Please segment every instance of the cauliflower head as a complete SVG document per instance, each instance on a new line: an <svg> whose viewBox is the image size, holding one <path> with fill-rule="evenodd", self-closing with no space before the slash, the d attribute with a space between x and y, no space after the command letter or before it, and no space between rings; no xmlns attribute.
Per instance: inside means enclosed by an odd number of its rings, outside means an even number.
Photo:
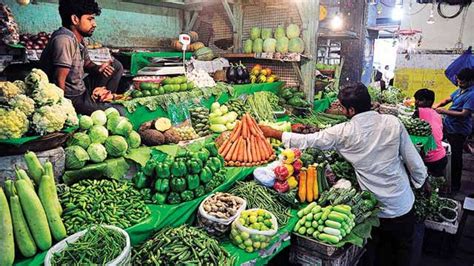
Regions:
<svg viewBox="0 0 474 266"><path fill-rule="evenodd" d="M62 111L66 114L67 118L65 124L68 126L75 126L79 125L79 120L75 111L75 109L73 105L72 104L71 100L67 99L68 98L63 98L60 104Z"/></svg>
<svg viewBox="0 0 474 266"><path fill-rule="evenodd" d="M38 134L43 135L61 130L64 126L67 116L63 111L60 105L53 105L51 106L44 106L40 108L34 113L32 118L33 128Z"/></svg>
<svg viewBox="0 0 474 266"><path fill-rule="evenodd" d="M33 68L32 70L25 79L25 83L27 88L30 92L34 90L38 87L40 83L49 83L49 81L48 77L45 72L40 69Z"/></svg>
<svg viewBox="0 0 474 266"><path fill-rule="evenodd" d="M36 88L33 92L32 97L38 106L51 105L56 104L60 102L64 96L64 94L63 90L58 87L54 84L50 83L46 83L40 82Z"/></svg>
<svg viewBox="0 0 474 266"><path fill-rule="evenodd" d="M25 82L21 80L16 80L13 82L20 90L21 94L25 94L27 90L27 88Z"/></svg>
<svg viewBox="0 0 474 266"><path fill-rule="evenodd" d="M0 100L7 102L8 101L18 95L22 93L22 92L14 83L10 82L0 82Z"/></svg>
<svg viewBox="0 0 474 266"><path fill-rule="evenodd" d="M0 139L21 138L28 130L29 126L29 122L26 115L22 112L17 109L11 110L0 108L0 125L2 125L0 128Z"/></svg>
<svg viewBox="0 0 474 266"><path fill-rule="evenodd" d="M8 102L11 108L13 109L17 109L22 112L27 116L29 116L34 112L35 108L35 101L25 95L17 95Z"/></svg>

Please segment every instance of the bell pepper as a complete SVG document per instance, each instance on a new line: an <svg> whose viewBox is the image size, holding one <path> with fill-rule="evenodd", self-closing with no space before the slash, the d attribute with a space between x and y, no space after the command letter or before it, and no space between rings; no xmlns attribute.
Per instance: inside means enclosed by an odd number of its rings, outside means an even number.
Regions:
<svg viewBox="0 0 474 266"><path fill-rule="evenodd" d="M179 193L173 192L169 193L169 194L167 198L168 203L171 204L178 204L182 202L181 198Z"/></svg>
<svg viewBox="0 0 474 266"><path fill-rule="evenodd" d="M165 193L155 193L153 199L154 197L154 201L158 204L163 204L165 203L167 198L167 194Z"/></svg>
<svg viewBox="0 0 474 266"><path fill-rule="evenodd" d="M168 163L158 163L155 167L155 173L157 178L169 178L171 175L170 167Z"/></svg>
<svg viewBox="0 0 474 266"><path fill-rule="evenodd" d="M156 161L151 160L150 159L142 170L145 175L149 176L153 176L154 170L156 169L154 169L157 163Z"/></svg>
<svg viewBox="0 0 474 266"><path fill-rule="evenodd" d="M147 187L148 187L149 183L148 177L142 172L137 172L137 173L133 178L133 180L132 180L135 185L136 188L141 189Z"/></svg>
<svg viewBox="0 0 474 266"><path fill-rule="evenodd" d="M192 190L198 187L200 183L200 179L199 175L195 174L191 175L189 175L186 177L187 181L187 185L188 189Z"/></svg>
<svg viewBox="0 0 474 266"><path fill-rule="evenodd" d="M189 174L197 174L201 172L202 168L201 161L200 161L196 159L192 159L187 162L187 170Z"/></svg>
<svg viewBox="0 0 474 266"><path fill-rule="evenodd" d="M203 196L205 193L205 187L203 185L199 185L194 191L194 196L197 198Z"/></svg>
<svg viewBox="0 0 474 266"><path fill-rule="evenodd" d="M183 178L182 178L175 177L171 179L171 186L170 184L171 191L176 192L184 192L182 191L186 190L186 180Z"/></svg>
<svg viewBox="0 0 474 266"><path fill-rule="evenodd" d="M301 159L302 162L304 167L308 167L310 165L314 163L314 158L311 154L307 153L303 153L300 159Z"/></svg>
<svg viewBox="0 0 474 266"><path fill-rule="evenodd" d="M211 154L209 155L214 157L219 155L217 147L215 143L216 142L209 142L204 145L205 149L207 149L209 152Z"/></svg>
<svg viewBox="0 0 474 266"><path fill-rule="evenodd" d="M296 156L293 150L290 149L286 149L281 153L284 158L284 163L287 164L291 164L295 161L296 157Z"/></svg>
<svg viewBox="0 0 474 266"><path fill-rule="evenodd" d="M188 156L189 155L189 151L186 150L181 148L182 149L178 149L177 154L176 152L175 158L184 158Z"/></svg>
<svg viewBox="0 0 474 266"><path fill-rule="evenodd" d="M289 171L287 167L283 165L282 165L275 167L274 171L273 171L275 175L277 180L281 181L285 181L289 175Z"/></svg>
<svg viewBox="0 0 474 266"><path fill-rule="evenodd" d="M298 182L294 176L290 176L286 181L287 181L290 188L291 189L296 188L298 186Z"/></svg>
<svg viewBox="0 0 474 266"><path fill-rule="evenodd" d="M170 191L169 182L169 180L167 179L157 179L154 186L156 191L161 193L168 192Z"/></svg>
<svg viewBox="0 0 474 266"><path fill-rule="evenodd" d="M197 153L197 157L198 157L200 161L205 162L209 159L210 155L210 153L207 149L203 148Z"/></svg>
<svg viewBox="0 0 474 266"><path fill-rule="evenodd" d="M294 170L295 172L299 172L303 166L303 164L301 160L299 159L297 160L295 160L292 165L293 165Z"/></svg>
<svg viewBox="0 0 474 266"><path fill-rule="evenodd" d="M302 155L302 153L300 149L296 148L292 148L292 152L293 151L295 155L295 159L300 159Z"/></svg>
<svg viewBox="0 0 474 266"><path fill-rule="evenodd" d="M216 187L217 186L213 183L215 182L208 182L205 186L205 193L209 193L213 191Z"/></svg>
<svg viewBox="0 0 474 266"><path fill-rule="evenodd" d="M211 170L214 173L218 172L221 168L222 167L221 162L218 157L210 157L206 164Z"/></svg>
<svg viewBox="0 0 474 266"><path fill-rule="evenodd" d="M203 183L207 183L212 179L213 175L211 170L207 166L203 168L200 174L200 181Z"/></svg>
<svg viewBox="0 0 474 266"><path fill-rule="evenodd" d="M277 192L284 193L288 191L290 187L289 186L288 182L286 181L280 182L282 181L276 181L273 187Z"/></svg>
<svg viewBox="0 0 474 266"><path fill-rule="evenodd" d="M293 165L289 164L284 164L284 168L285 166L288 170L288 176L292 176L294 173L294 169Z"/></svg>
<svg viewBox="0 0 474 266"><path fill-rule="evenodd" d="M194 194L193 192L189 190L186 190L180 194L180 196L183 202L190 201L194 199Z"/></svg>
<svg viewBox="0 0 474 266"><path fill-rule="evenodd" d="M186 164L182 161L180 160L178 160L174 162L171 167L171 174L175 177L181 177L186 175L187 173L187 169Z"/></svg>

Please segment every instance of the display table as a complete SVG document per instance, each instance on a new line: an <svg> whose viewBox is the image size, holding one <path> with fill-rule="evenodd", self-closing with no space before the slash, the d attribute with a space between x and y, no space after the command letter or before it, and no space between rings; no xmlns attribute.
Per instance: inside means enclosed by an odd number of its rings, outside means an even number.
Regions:
<svg viewBox="0 0 474 266"><path fill-rule="evenodd" d="M250 84L238 85L233 85L233 95L226 93L221 94L217 100L215 96L208 97L207 99L203 97L199 103L209 109L213 102L217 101L222 104L228 101L233 98L241 96L245 94L252 94L259 91L270 91L276 93L280 87L284 86L284 82L275 82L273 83ZM126 116L131 122L136 130L142 123L161 117L168 117L168 113L161 107L159 107L155 110L150 110L144 106L138 106L134 112L128 112L127 110Z"/></svg>

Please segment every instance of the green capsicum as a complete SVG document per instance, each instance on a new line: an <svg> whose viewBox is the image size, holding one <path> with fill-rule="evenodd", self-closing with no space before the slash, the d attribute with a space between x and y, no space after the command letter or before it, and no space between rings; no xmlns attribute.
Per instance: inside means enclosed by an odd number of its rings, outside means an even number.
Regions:
<svg viewBox="0 0 474 266"><path fill-rule="evenodd" d="M168 192L170 191L170 187L169 180L167 179L157 179L154 186L156 191L161 193Z"/></svg>
<svg viewBox="0 0 474 266"><path fill-rule="evenodd" d="M201 161L200 161L196 159L192 159L187 162L187 169L188 173L192 174L196 174L200 173L202 169L202 165Z"/></svg>
<svg viewBox="0 0 474 266"><path fill-rule="evenodd" d="M216 187L214 183L212 182L208 182L205 186L205 193L209 193L213 191Z"/></svg>
<svg viewBox="0 0 474 266"><path fill-rule="evenodd" d="M175 177L181 177L186 175L187 173L187 169L186 164L182 161L180 160L178 160L174 162L171 167L171 174Z"/></svg>
<svg viewBox="0 0 474 266"><path fill-rule="evenodd" d="M185 191L180 194L180 195L183 202L190 201L194 199L194 193L192 191L188 190Z"/></svg>
<svg viewBox="0 0 474 266"><path fill-rule="evenodd" d="M221 162L218 157L210 157L206 164L206 166L210 168L213 173L214 173L218 172L221 168L222 167Z"/></svg>
<svg viewBox="0 0 474 266"><path fill-rule="evenodd" d="M155 167L155 173L157 178L168 178L171 176L170 165L167 163L158 163Z"/></svg>
<svg viewBox="0 0 474 266"><path fill-rule="evenodd" d="M175 158L183 158L188 156L189 155L189 151L188 151L184 149L178 149L177 154L176 152Z"/></svg>
<svg viewBox="0 0 474 266"><path fill-rule="evenodd" d="M206 192L205 191L205 187L203 185L200 185L194 190L194 194L196 198L203 196Z"/></svg>
<svg viewBox="0 0 474 266"><path fill-rule="evenodd" d="M187 181L187 188L191 190L192 190L198 187L200 183L200 179L199 175L195 174L191 175L189 175L186 177Z"/></svg>
<svg viewBox="0 0 474 266"><path fill-rule="evenodd" d="M158 204L163 204L165 203L167 198L167 194L165 193L155 193L154 197L154 201Z"/></svg>
<svg viewBox="0 0 474 266"><path fill-rule="evenodd" d="M202 148L197 154L197 158L198 157L200 161L205 162L209 159L210 155L210 153L206 148Z"/></svg>
<svg viewBox="0 0 474 266"><path fill-rule="evenodd" d="M149 160L145 166L142 170L145 175L149 176L153 176L155 165L156 167L157 162L152 160Z"/></svg>
<svg viewBox="0 0 474 266"><path fill-rule="evenodd" d="M218 156L218 150L216 146L215 142L209 142L204 145L205 149L209 150L210 156Z"/></svg>
<svg viewBox="0 0 474 266"><path fill-rule="evenodd" d="M133 180L132 180L136 188L141 189L147 187L149 182L148 177L142 172L137 172L135 176L133 178Z"/></svg>
<svg viewBox="0 0 474 266"><path fill-rule="evenodd" d="M202 183L206 183L210 181L212 179L213 175L211 170L207 166L203 168L200 174L200 179Z"/></svg>
<svg viewBox="0 0 474 266"><path fill-rule="evenodd" d="M175 192L171 192L171 194L170 192L167 198L167 200L169 204L177 204L181 203L182 200L181 199L180 194Z"/></svg>
<svg viewBox="0 0 474 266"><path fill-rule="evenodd" d="M170 185L171 191L176 192L181 192L185 190L186 190L186 180L183 178L182 178L175 177L171 179L171 181Z"/></svg>

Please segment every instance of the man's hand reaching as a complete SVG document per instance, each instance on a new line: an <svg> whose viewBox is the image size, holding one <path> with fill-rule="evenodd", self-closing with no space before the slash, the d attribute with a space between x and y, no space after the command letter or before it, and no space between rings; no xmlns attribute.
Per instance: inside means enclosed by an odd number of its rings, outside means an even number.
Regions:
<svg viewBox="0 0 474 266"><path fill-rule="evenodd" d="M109 62L104 63L99 67L98 71L104 75L106 77L111 77L115 70L111 65L112 61L107 61Z"/></svg>
<svg viewBox="0 0 474 266"><path fill-rule="evenodd" d="M105 87L98 87L93 90L92 97L93 100L99 102L111 102L113 99L113 95L111 91L107 90L107 88Z"/></svg>
<svg viewBox="0 0 474 266"><path fill-rule="evenodd" d="M280 140L282 139L282 132L278 130L276 130L268 126L259 125L259 126L265 137L270 138L272 138Z"/></svg>

